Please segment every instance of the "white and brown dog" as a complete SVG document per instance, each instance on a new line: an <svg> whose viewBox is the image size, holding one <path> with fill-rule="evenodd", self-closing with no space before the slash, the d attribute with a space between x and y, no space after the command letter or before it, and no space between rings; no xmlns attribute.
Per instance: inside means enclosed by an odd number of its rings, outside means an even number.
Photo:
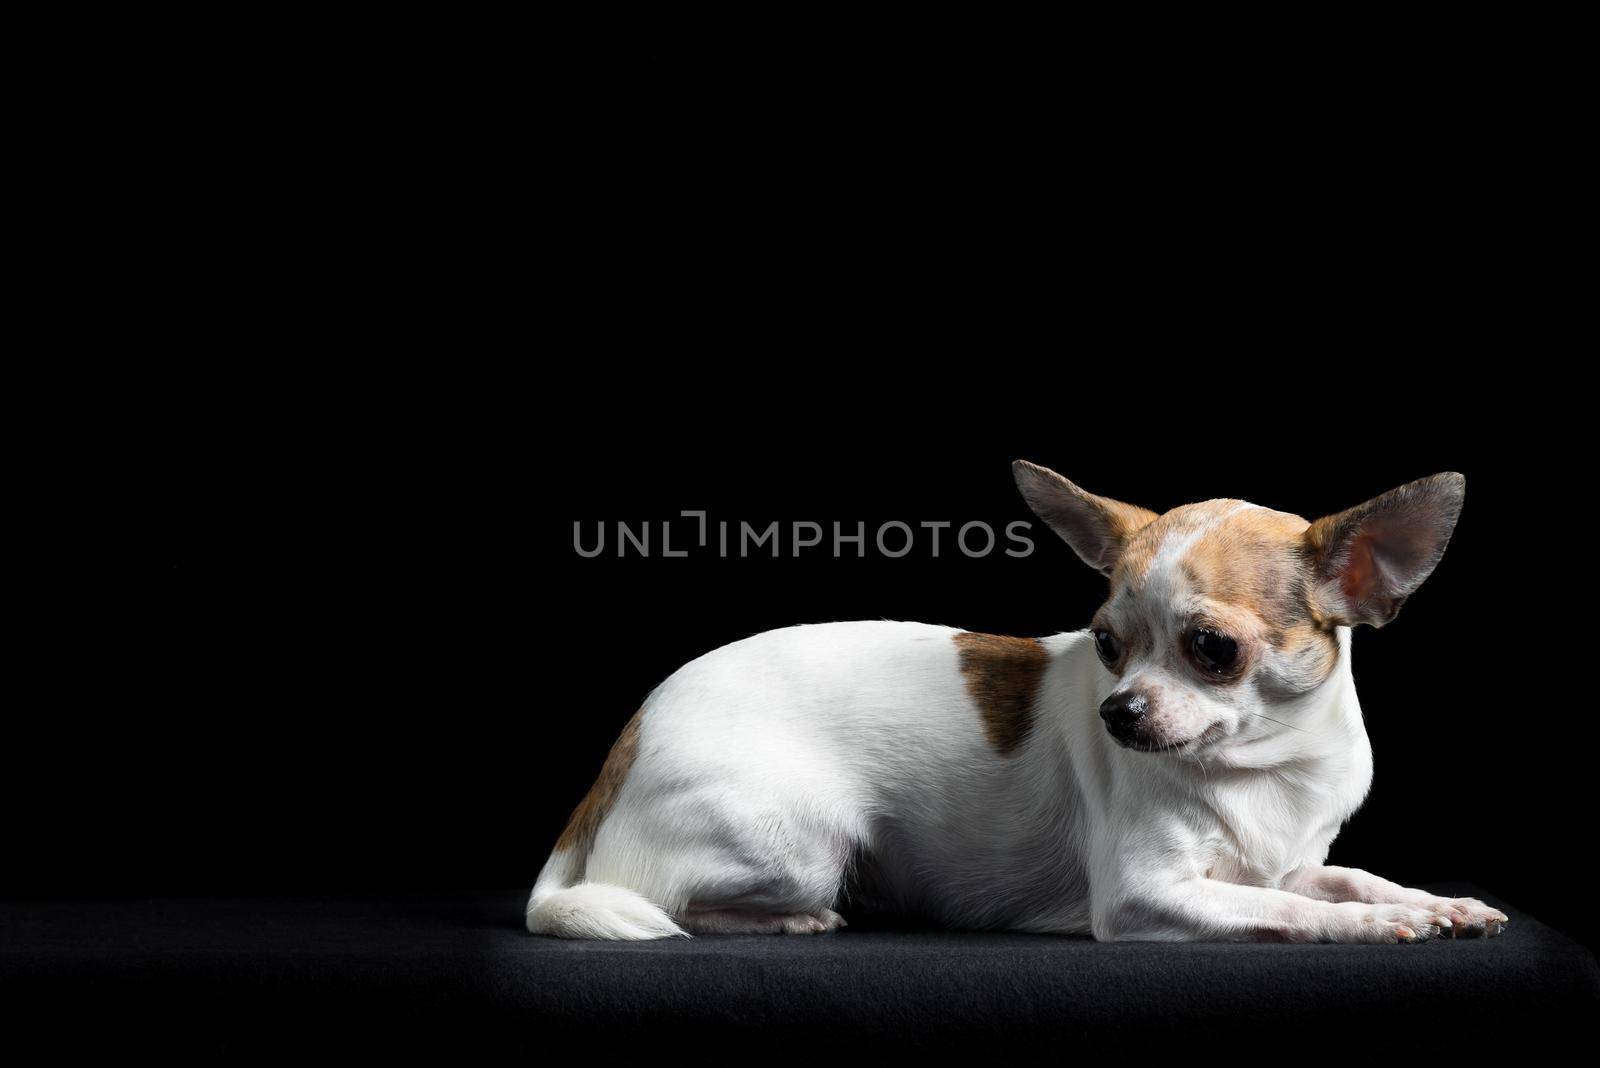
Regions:
<svg viewBox="0 0 1600 1068"><path fill-rule="evenodd" d="M1475 899L1441 899L1358 870L1323 866L1331 840L1367 794L1373 763L1351 674L1350 627L1386 624L1441 559L1463 503L1463 476L1436 474L1316 522L1234 500L1213 500L1160 514L1090 494L1049 470L1018 461L1014 473L1029 506L1110 582L1111 592L1088 630L1029 640L892 621L802 626L766 633L723 647L684 666L657 688L627 725L538 877L525 913L529 931L572 938L645 939L693 933L825 932L844 922L834 910L843 895L954 927L1091 934L1100 939L1278 939L1296 941L1411 942L1448 932L1496 934L1507 917Z"/></svg>

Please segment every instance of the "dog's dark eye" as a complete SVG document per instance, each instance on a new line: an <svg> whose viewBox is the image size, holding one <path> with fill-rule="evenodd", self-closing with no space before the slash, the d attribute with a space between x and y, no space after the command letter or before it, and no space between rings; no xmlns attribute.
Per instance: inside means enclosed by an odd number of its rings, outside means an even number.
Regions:
<svg viewBox="0 0 1600 1068"><path fill-rule="evenodd" d="M1102 662L1109 666L1117 661L1120 656L1120 646L1115 637L1108 631L1097 629L1093 633L1097 652Z"/></svg>
<svg viewBox="0 0 1600 1068"><path fill-rule="evenodd" d="M1207 670L1218 672L1224 671L1234 663L1238 654L1237 643L1231 638L1212 630L1200 629L1195 632L1191 640L1191 648L1196 661Z"/></svg>

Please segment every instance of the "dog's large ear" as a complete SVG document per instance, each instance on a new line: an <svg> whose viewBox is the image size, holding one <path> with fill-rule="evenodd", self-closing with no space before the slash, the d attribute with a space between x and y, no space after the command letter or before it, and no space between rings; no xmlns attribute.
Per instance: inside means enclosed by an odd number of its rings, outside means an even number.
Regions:
<svg viewBox="0 0 1600 1068"><path fill-rule="evenodd" d="M1431 574L1446 549L1464 501L1465 477L1460 473L1446 472L1408 483L1353 508L1318 520L1304 534L1316 568L1318 606L1331 620L1344 625L1369 624L1378 628L1393 619L1406 599Z"/></svg>
<svg viewBox="0 0 1600 1068"><path fill-rule="evenodd" d="M1032 511L1065 540L1083 561L1109 577L1128 539L1137 531L1159 517L1149 510L1088 493L1053 471L1019 459L1013 465L1014 476L1019 489Z"/></svg>

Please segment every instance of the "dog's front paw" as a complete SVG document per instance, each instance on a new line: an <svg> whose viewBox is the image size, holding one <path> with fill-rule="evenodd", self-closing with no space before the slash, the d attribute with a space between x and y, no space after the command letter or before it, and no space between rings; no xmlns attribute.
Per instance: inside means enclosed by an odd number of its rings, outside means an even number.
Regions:
<svg viewBox="0 0 1600 1068"><path fill-rule="evenodd" d="M1407 904L1379 904L1375 905L1360 905L1351 911L1353 921L1338 940L1377 943L1413 943L1426 941L1442 934L1447 938L1455 922L1448 910L1431 906Z"/></svg>
<svg viewBox="0 0 1600 1068"><path fill-rule="evenodd" d="M1493 937L1503 931L1509 921L1504 912L1474 898L1445 899L1432 897L1423 906L1437 911L1451 918L1452 926L1445 932L1447 937L1463 938Z"/></svg>

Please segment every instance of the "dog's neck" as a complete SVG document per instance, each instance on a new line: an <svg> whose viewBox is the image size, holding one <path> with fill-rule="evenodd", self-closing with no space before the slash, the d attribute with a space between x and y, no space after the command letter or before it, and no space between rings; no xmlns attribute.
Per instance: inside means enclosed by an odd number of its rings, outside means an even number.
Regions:
<svg viewBox="0 0 1600 1068"><path fill-rule="evenodd" d="M1339 664L1327 680L1304 698L1304 704L1273 714L1298 729L1283 728L1255 743L1231 747L1216 756L1163 761L1165 773L1182 781L1182 788L1212 812L1232 846L1237 879L1273 881L1300 863L1320 862L1339 827L1358 809L1371 784L1372 760L1351 673L1349 629L1341 627Z"/></svg>

